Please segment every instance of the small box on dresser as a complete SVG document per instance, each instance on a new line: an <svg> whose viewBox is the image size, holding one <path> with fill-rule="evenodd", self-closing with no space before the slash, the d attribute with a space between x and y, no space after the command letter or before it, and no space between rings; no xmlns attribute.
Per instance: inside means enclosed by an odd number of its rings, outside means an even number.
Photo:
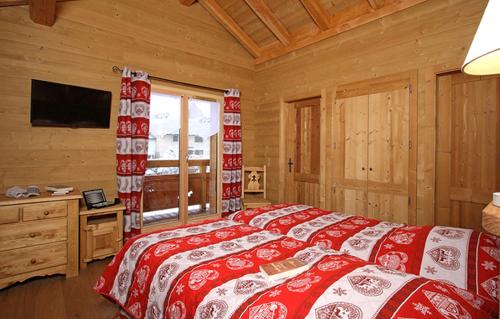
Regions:
<svg viewBox="0 0 500 319"><path fill-rule="evenodd" d="M17 282L23 281L31 277L55 274L66 274L66 277L78 276L78 224L79 202L81 196L76 192L62 196L52 196L47 193L43 193L39 196L20 199L9 198L0 194L0 288L6 287Z"/></svg>

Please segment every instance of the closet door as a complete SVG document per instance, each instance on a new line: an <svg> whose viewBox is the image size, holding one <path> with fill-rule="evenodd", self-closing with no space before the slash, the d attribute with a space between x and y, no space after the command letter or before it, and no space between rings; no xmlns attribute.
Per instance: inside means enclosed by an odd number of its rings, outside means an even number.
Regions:
<svg viewBox="0 0 500 319"><path fill-rule="evenodd" d="M481 211L491 200L492 192L500 190L500 77L485 77L469 76L456 72L438 77L437 99L437 158L436 181L436 201L435 218L436 224L470 228L481 229Z"/></svg>
<svg viewBox="0 0 500 319"><path fill-rule="evenodd" d="M340 202L343 203L343 212L350 214L367 215L367 193L368 163L368 109L369 95L360 96L337 98L336 105L340 113L341 136L343 153L342 168L343 176L342 187L338 190L340 194Z"/></svg>
<svg viewBox="0 0 500 319"><path fill-rule="evenodd" d="M409 119L409 90L407 86L400 89L370 94L368 100L368 217L398 222L408 222L409 194L408 186L410 126Z"/></svg>
<svg viewBox="0 0 500 319"><path fill-rule="evenodd" d="M367 216L373 218L397 222L416 223L415 206L416 182L416 150L411 148L411 141L416 135L416 99L411 89L411 84L416 82L416 75L412 73L403 73L392 76L341 86L336 93L335 113L333 127L338 124L338 134L333 134L334 157L332 163L327 161L327 165L340 166L333 169L333 190L336 206L332 208L346 213Z"/></svg>

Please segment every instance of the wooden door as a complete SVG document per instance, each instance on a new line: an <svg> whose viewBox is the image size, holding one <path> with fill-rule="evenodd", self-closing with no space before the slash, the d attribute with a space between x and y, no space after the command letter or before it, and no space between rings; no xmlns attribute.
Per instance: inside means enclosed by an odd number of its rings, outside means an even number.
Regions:
<svg viewBox="0 0 500 319"><path fill-rule="evenodd" d="M481 211L491 200L493 192L500 189L500 134L499 130L500 112L500 77L473 77L457 72L444 75L438 77L437 132L436 208L435 213L436 224L481 229Z"/></svg>
<svg viewBox="0 0 500 319"><path fill-rule="evenodd" d="M344 151L343 158L341 162L343 174L343 179L342 186L339 190L344 213L366 216L367 208L368 152L368 107L369 95L362 95L353 97L337 98L336 105L340 113L341 138L344 142L342 146Z"/></svg>
<svg viewBox="0 0 500 319"><path fill-rule="evenodd" d="M288 112L287 127L287 144L286 151L288 168L287 166L285 201L302 203L318 207L320 206L320 133L321 116L320 98L313 98L292 103L287 103Z"/></svg>
<svg viewBox="0 0 500 319"><path fill-rule="evenodd" d="M416 223L415 204L411 199L416 195L416 152L410 145L416 134L416 99L411 90L411 83L415 82L414 73L406 73L379 79L342 86L336 92L335 110L338 114L338 137L332 145L336 150L333 165L338 164L341 168L333 175L336 209L351 214L362 215L383 220Z"/></svg>
<svg viewBox="0 0 500 319"><path fill-rule="evenodd" d="M408 212L410 195L408 185L410 140L409 109L409 88L407 86L399 89L371 94L369 95L368 118L368 217L385 220L408 223L409 219Z"/></svg>

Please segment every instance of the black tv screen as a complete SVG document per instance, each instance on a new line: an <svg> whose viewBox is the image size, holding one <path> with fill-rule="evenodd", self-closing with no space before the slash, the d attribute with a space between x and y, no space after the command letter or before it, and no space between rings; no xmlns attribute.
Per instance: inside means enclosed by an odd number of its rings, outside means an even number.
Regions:
<svg viewBox="0 0 500 319"><path fill-rule="evenodd" d="M69 85L37 80L32 79L31 92L31 122L32 126L50 126L80 128L109 128L111 105L111 92Z"/></svg>

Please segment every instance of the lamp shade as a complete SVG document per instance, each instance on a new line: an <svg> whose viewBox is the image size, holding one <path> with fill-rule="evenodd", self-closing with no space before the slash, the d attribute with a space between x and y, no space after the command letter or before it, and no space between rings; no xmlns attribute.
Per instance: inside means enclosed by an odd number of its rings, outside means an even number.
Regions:
<svg viewBox="0 0 500 319"><path fill-rule="evenodd" d="M500 74L500 0L490 0L486 8L469 50L462 68L462 72L472 75L485 75Z"/></svg>

